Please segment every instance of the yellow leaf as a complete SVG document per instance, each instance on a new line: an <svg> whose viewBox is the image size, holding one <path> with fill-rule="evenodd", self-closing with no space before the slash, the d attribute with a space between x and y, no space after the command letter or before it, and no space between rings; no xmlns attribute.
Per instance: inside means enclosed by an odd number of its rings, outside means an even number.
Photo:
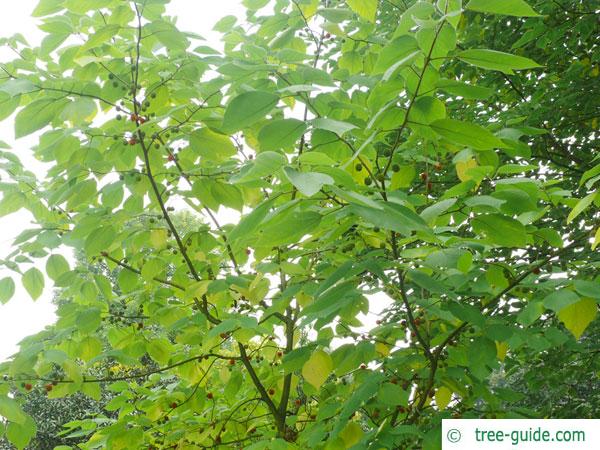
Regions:
<svg viewBox="0 0 600 450"><path fill-rule="evenodd" d="M319 0L310 0L312 1L308 4L303 5L299 6L305 18L310 18L316 14L319 4Z"/></svg>
<svg viewBox="0 0 600 450"><path fill-rule="evenodd" d="M397 172L394 172L391 178L391 189L406 188L410 186L416 175L416 171L414 166L410 165L411 166L401 166Z"/></svg>
<svg viewBox="0 0 600 450"><path fill-rule="evenodd" d="M596 248L600 243L600 226L596 232L594 241L592 244L592 250L595 250Z"/></svg>
<svg viewBox="0 0 600 450"><path fill-rule="evenodd" d="M299 305L304 308L305 307L311 303L312 303L313 299L313 297L308 295L304 292L300 292L296 295L296 299Z"/></svg>
<svg viewBox="0 0 600 450"><path fill-rule="evenodd" d="M558 313L558 317L563 323L566 328L574 335L576 339L579 339L587 327L594 319L597 313L597 305L595 300L590 298L584 298L579 301L566 307L561 309Z"/></svg>
<svg viewBox="0 0 600 450"><path fill-rule="evenodd" d="M497 355L498 359L503 362L504 362L507 352L508 348L508 344L505 342L500 342L496 341Z"/></svg>
<svg viewBox="0 0 600 450"><path fill-rule="evenodd" d="M364 433L361 427L355 422L351 422L340 432L340 436L343 440L347 450L357 444L363 437Z"/></svg>
<svg viewBox="0 0 600 450"><path fill-rule="evenodd" d="M456 170L458 178L462 181L467 181L472 179L473 177L467 174L469 169L477 167L477 162L472 158L465 161L460 161L456 162Z"/></svg>
<svg viewBox="0 0 600 450"><path fill-rule="evenodd" d="M438 388L435 394L435 401L437 406L439 410L445 409L450 402L452 397L452 391L443 386Z"/></svg>
<svg viewBox="0 0 600 450"><path fill-rule="evenodd" d="M269 290L270 284L268 279L264 278L264 275L259 273L250 284L248 290L248 294L247 299L253 304L258 304L267 294Z"/></svg>
<svg viewBox="0 0 600 450"><path fill-rule="evenodd" d="M373 173L371 164L369 160L362 158L358 158L353 161L347 166L346 171L350 173L354 180L360 185L365 185L365 180L370 177L369 173Z"/></svg>
<svg viewBox="0 0 600 450"><path fill-rule="evenodd" d="M375 22L377 12L378 0L347 0L347 3L353 11L361 17L373 23Z"/></svg>
<svg viewBox="0 0 600 450"><path fill-rule="evenodd" d="M152 245L155 249L160 250L166 248L167 242L168 234L166 229L155 229L150 231L150 240Z"/></svg>
<svg viewBox="0 0 600 450"><path fill-rule="evenodd" d="M389 355L390 354L390 350L389 346L381 342L377 342L375 345L375 350L381 355L385 357Z"/></svg>
<svg viewBox="0 0 600 450"><path fill-rule="evenodd" d="M210 285L210 280L202 280L193 283L186 288L185 295L185 299L199 298L203 296L207 291L209 283Z"/></svg>
<svg viewBox="0 0 600 450"><path fill-rule="evenodd" d="M304 365L302 369L302 374L306 381L312 385L317 389L319 389L333 370L333 362L329 354L321 350L318 350L313 353L309 359Z"/></svg>

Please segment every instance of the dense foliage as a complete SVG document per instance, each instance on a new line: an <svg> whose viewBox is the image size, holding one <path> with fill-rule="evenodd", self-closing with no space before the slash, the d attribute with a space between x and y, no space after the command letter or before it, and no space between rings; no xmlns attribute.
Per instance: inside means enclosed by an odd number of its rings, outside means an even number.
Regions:
<svg viewBox="0 0 600 450"><path fill-rule="evenodd" d="M13 275L0 280L0 301L11 299L17 279L35 300L49 279L62 291L57 324L25 341L16 357L1 365L0 408L7 440L24 449L36 431L36 424L19 405L30 390L45 390L49 399L82 394L98 400L104 388L116 394L109 404L114 417L95 417L67 424L69 431L89 438L81 449L244 448L261 449L440 448L440 419L452 417L508 418L569 415L569 390L561 389L554 367L573 375L589 369L593 400L597 395L597 332L584 334L596 317L600 292L596 246L600 243L597 138L600 98L590 95L599 73L597 4L582 1L462 0L244 0L246 20L224 17L214 28L223 33L224 51L208 47L199 34L180 31L165 13L166 0L42 0L34 12L47 36L35 49L20 35L3 40L18 56L1 64L0 119L14 115L16 137L39 133L35 156L52 167L41 179L22 165L15 150L3 149L0 214L28 209L36 225L16 238L15 251L1 262ZM105 266L116 274L116 284L104 272L70 264L63 255L72 249L83 252L90 266ZM202 224L187 228L172 218L177 210L191 211ZM541 408L526 396L542 385L550 397ZM597 404L572 410L574 417L593 417Z"/></svg>

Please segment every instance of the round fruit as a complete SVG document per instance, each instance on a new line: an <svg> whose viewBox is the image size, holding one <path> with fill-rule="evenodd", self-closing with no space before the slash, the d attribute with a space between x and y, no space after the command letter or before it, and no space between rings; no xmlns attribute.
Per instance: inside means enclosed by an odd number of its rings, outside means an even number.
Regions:
<svg viewBox="0 0 600 450"><path fill-rule="evenodd" d="M275 393L275 389L271 388L271 390L270 388L268 392L269 394L269 395L273 396Z"/></svg>
<svg viewBox="0 0 600 450"><path fill-rule="evenodd" d="M393 166L392 164L392 168L393 172L399 172L400 168L401 167L397 164L394 164Z"/></svg>
<svg viewBox="0 0 600 450"><path fill-rule="evenodd" d="M426 180L428 179L428 175L427 172L422 172L420 175L421 180L425 181Z"/></svg>
<svg viewBox="0 0 600 450"><path fill-rule="evenodd" d="M213 399L213 394L210 392L206 394L207 399L209 399L209 400Z"/></svg>
<svg viewBox="0 0 600 450"><path fill-rule="evenodd" d="M369 186L370 185L371 185L373 180L371 179L373 178L367 177L366 177L364 181L365 185Z"/></svg>

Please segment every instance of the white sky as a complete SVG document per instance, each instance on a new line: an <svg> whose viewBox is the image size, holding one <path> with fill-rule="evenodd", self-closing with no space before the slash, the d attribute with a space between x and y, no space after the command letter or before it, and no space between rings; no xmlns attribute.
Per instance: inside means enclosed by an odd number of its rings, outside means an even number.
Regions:
<svg viewBox="0 0 600 450"><path fill-rule="evenodd" d="M0 361L4 360L17 350L17 343L26 336L36 333L55 321L54 308L51 303L52 290L49 286L37 302L32 302L28 295L19 285L20 280L16 279L17 289L15 296L5 305L0 305ZM215 23L221 18L231 14L240 16L242 13L241 0L202 1L197 0L172 0L168 13L179 16L178 25L180 29L198 33L207 39L212 46L220 47L218 34L210 31ZM0 37L7 37L20 32L33 45L38 44L43 36L37 28L37 21L29 15L37 4L37 0L22 0L11 3L10 7L4 8L0 17ZM8 119L0 125L0 140L7 142L24 162L37 173L43 173L43 166L34 160L29 149L38 141L35 136L14 141L13 121ZM0 218L0 259L10 253L12 240L22 231L30 226L28 213L21 212ZM13 59L13 55L6 49L0 49L0 62ZM0 269L0 279L10 273ZM52 283L47 281L47 285Z"/></svg>

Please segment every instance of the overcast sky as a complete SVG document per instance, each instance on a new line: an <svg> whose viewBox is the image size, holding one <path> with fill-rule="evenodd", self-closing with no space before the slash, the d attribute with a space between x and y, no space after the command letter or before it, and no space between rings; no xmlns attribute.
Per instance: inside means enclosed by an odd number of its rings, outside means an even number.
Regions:
<svg viewBox="0 0 600 450"><path fill-rule="evenodd" d="M19 285L19 280L17 280L17 292L10 302L5 305L0 305L0 361L5 359L17 350L17 343L26 336L36 333L55 320L54 309L51 303L52 289L47 288L41 298L34 303ZM210 31L215 23L223 16L232 14L240 16L242 13L241 0L221 0L214 2L191 0L172 0L169 9L170 13L179 17L178 22L179 29L195 32L203 36L214 46L219 46L219 35ZM38 44L43 36L37 28L37 21L29 16L37 4L37 0L20 0L16 2L11 2L10 7L4 8L0 17L0 37L7 37L17 33L22 33L32 45ZM13 121L9 119L0 124L0 139L12 146L14 152L39 174L43 173L43 166L32 159L30 149L36 142L37 138L31 137L14 141ZM12 239L22 231L30 226L28 214L22 212L0 218L0 259L10 253ZM10 50L0 48L0 62L13 59ZM7 276L10 272L0 270L0 278Z"/></svg>

